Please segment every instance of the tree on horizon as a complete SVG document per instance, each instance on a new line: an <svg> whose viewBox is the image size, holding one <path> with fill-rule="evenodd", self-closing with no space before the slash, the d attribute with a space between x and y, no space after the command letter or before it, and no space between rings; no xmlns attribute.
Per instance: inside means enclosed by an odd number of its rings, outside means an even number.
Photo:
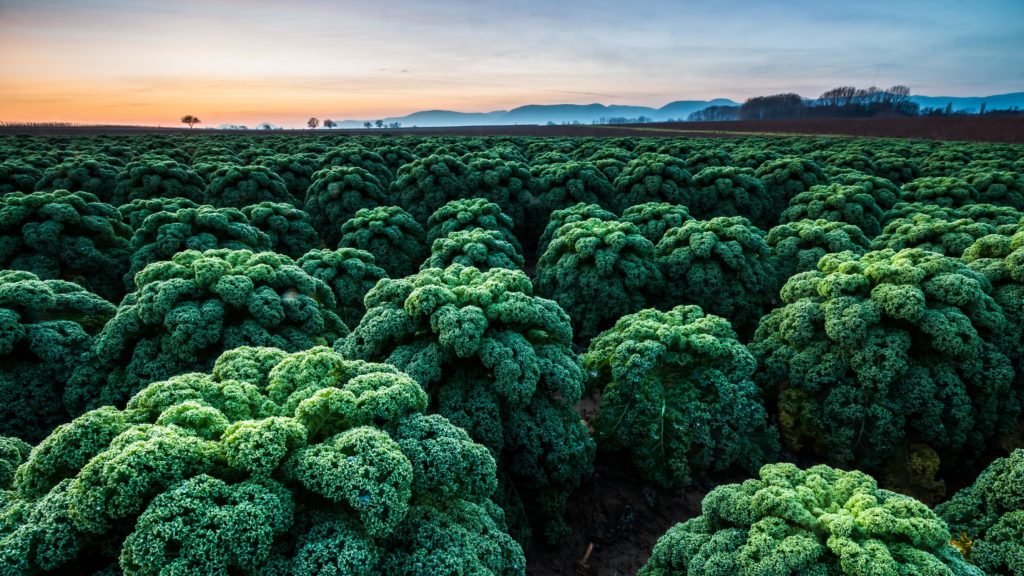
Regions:
<svg viewBox="0 0 1024 576"><path fill-rule="evenodd" d="M323 126L329 129L333 129L337 124L336 122L331 119L325 119L323 122Z"/></svg>
<svg viewBox="0 0 1024 576"><path fill-rule="evenodd" d="M188 124L190 129L192 129L194 125L202 122L198 117L190 114L181 117L181 123Z"/></svg>
<svg viewBox="0 0 1024 576"><path fill-rule="evenodd" d="M320 123L319 119L315 117L311 117L307 122L307 126L312 129L316 129L319 125Z"/></svg>

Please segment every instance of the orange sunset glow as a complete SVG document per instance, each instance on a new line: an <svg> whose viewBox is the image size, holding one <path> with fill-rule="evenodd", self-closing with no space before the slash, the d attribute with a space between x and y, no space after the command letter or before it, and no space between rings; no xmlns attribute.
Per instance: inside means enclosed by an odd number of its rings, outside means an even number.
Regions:
<svg viewBox="0 0 1024 576"><path fill-rule="evenodd" d="M969 20L951 9L921 30L908 29L899 18L882 18L882 12L917 18L924 3L906 2L894 7L874 0L858 7L870 15L854 19L841 8L815 8L803 0L789 0L763 5L655 0L628 7L613 2L462 1L373 3L361 0L281 2L227 0L170 2L102 0L96 2L3 0L0 6L0 121L173 125L183 113L201 115L206 126L223 123L301 125L311 114L338 119L370 119L430 109L488 111L526 104L597 103L656 106L679 99L735 98L780 91L815 94L836 84L910 84L921 94L989 94L1012 90L1021 70L1020 54L994 50L990 37L998 22L1003 35L1021 27L1005 14L1021 8L1002 1L971 7ZM961 37L957 51L932 50L942 31ZM740 20L726 16L738 10L748 16ZM686 22L684 33L673 23Z"/></svg>

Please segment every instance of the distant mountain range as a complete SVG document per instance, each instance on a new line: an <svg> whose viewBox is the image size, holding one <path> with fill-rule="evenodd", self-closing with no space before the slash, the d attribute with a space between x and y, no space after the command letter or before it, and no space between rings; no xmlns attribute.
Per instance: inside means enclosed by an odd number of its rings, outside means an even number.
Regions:
<svg viewBox="0 0 1024 576"><path fill-rule="evenodd" d="M512 109L481 113L471 113L442 110L419 111L405 116L381 118L386 125L397 121L404 127L438 127L531 124L574 122L590 124L603 118L637 118L641 116L651 118L655 121L684 120L690 113L715 105L738 105L733 101L725 98L706 101L676 101L659 108L636 106L593 104L526 105ZM338 122L339 128L354 128L363 127L364 120L346 120Z"/></svg>
<svg viewBox="0 0 1024 576"><path fill-rule="evenodd" d="M711 106L722 105L736 106L740 104L732 100L721 98L707 101L701 100L674 101L660 108L638 106L589 104L527 105L508 110L478 113L438 110L419 111L405 116L380 118L385 124L400 123L402 127L443 127L536 124L575 122L586 124L614 118L636 119L642 116L657 122L673 120L685 120L692 113ZM1007 109L1016 106L1024 109L1024 92L980 97L911 96L911 99L923 108L944 108L950 103L954 111L977 112L983 102L988 110ZM363 128L364 122L378 119L337 121L338 128ZM221 128L236 128L229 124Z"/></svg>
<svg viewBox="0 0 1024 576"><path fill-rule="evenodd" d="M944 108L951 103L954 111L978 112L983 102L988 110L1009 109L1015 107L1024 108L1024 92L1003 94L981 97L956 97L934 96L912 96L911 99L923 108Z"/></svg>

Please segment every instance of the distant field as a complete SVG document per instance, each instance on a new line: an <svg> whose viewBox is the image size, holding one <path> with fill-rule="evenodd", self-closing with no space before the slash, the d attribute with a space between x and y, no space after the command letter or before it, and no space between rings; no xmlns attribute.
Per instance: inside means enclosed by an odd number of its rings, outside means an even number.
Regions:
<svg viewBox="0 0 1024 576"><path fill-rule="evenodd" d="M732 132L745 133L788 133L822 135L840 135L874 137L914 138L936 140L952 140L986 142L1024 143L1024 117L1005 117L954 116L948 117L872 118L828 118L797 120L780 120L658 124L657 128L668 130L675 134L711 133L722 135Z"/></svg>
<svg viewBox="0 0 1024 576"><path fill-rule="evenodd" d="M880 118L825 118L815 119L714 122L686 122L633 125L497 126L386 129L382 130L316 130L317 134L368 135L382 134L428 136L448 135L479 136L619 137L630 136L663 137L698 137L721 138L754 134L773 135L822 135L905 138L950 141L1024 143L1024 117L951 116L947 117ZM53 135L126 134L159 134L189 132L188 128L166 128L114 126L78 127L0 126L0 134ZM233 134L312 134L311 130L241 131L197 129L200 133Z"/></svg>

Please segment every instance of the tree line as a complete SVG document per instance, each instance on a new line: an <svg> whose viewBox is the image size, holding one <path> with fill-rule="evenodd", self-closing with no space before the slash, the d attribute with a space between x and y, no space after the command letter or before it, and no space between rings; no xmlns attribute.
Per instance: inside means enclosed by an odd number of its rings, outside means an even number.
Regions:
<svg viewBox="0 0 1024 576"><path fill-rule="evenodd" d="M887 89L872 87L865 89L848 86L842 86L828 90L815 99L808 99L794 93L787 93L754 97L737 106L714 106L689 114L688 121L758 120L804 118L837 117L912 116L920 114L920 105L910 100L910 87L898 85Z"/></svg>
<svg viewBox="0 0 1024 576"><path fill-rule="evenodd" d="M787 93L754 97L737 106L712 106L690 114L686 121L697 122L708 122L738 120L756 120L839 117L887 117L964 115L974 113L962 110L954 111L951 102L943 108L922 108L910 99L911 95L910 88L902 84L886 89L881 89L873 86L865 89L848 86L842 86L828 90L815 99L808 99L794 93ZM983 102L977 114L997 116L1024 114L1018 107L1002 110L988 110Z"/></svg>

